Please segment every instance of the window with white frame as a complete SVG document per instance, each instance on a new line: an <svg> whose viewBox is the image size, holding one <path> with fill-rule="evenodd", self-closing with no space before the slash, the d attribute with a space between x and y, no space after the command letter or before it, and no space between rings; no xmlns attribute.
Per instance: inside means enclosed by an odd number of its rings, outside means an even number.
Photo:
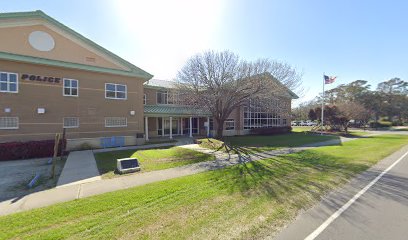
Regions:
<svg viewBox="0 0 408 240"><path fill-rule="evenodd" d="M247 104L244 108L244 129L263 128L267 128L272 127L281 126L281 117L276 111L268 110L262 107L259 101L251 100L250 99L249 104ZM274 105L276 105L275 102Z"/></svg>
<svg viewBox="0 0 408 240"><path fill-rule="evenodd" d="M233 119L227 119L225 122L225 130L235 130L235 120Z"/></svg>
<svg viewBox="0 0 408 240"><path fill-rule="evenodd" d="M0 72L0 92L18 93L18 78L16 73L2 72Z"/></svg>
<svg viewBox="0 0 408 240"><path fill-rule="evenodd" d="M168 104L168 92L166 91L157 91L157 104Z"/></svg>
<svg viewBox="0 0 408 240"><path fill-rule="evenodd" d="M178 92L170 91L157 91L157 104L178 104L180 101L180 95Z"/></svg>
<svg viewBox="0 0 408 240"><path fill-rule="evenodd" d="M144 94L143 99L143 103L145 106L147 102L147 98L146 94Z"/></svg>
<svg viewBox="0 0 408 240"><path fill-rule="evenodd" d="M79 91L78 90L78 80L72 79L65 79L64 77L63 81L64 85L63 90L63 95L66 96L78 96Z"/></svg>
<svg viewBox="0 0 408 240"><path fill-rule="evenodd" d="M106 83L105 86L105 98L112 99L127 99L127 86L123 84Z"/></svg>
<svg viewBox="0 0 408 240"><path fill-rule="evenodd" d="M106 117L105 120L105 127L127 127L127 118L125 117Z"/></svg>
<svg viewBox="0 0 408 240"><path fill-rule="evenodd" d="M0 117L0 129L18 129L19 127L19 118L17 117Z"/></svg>
<svg viewBox="0 0 408 240"><path fill-rule="evenodd" d="M79 118L77 117L64 117L63 120L63 127L66 128L78 128L79 126Z"/></svg>

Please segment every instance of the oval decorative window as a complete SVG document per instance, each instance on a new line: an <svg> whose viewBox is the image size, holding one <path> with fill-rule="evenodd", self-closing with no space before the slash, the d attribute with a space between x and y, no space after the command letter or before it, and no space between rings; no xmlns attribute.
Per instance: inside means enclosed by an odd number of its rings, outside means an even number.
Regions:
<svg viewBox="0 0 408 240"><path fill-rule="evenodd" d="M55 46L55 42L53 37L49 34L45 32L41 31L35 31L31 33L30 32L29 38L30 39L28 39L31 46L35 49L39 51L51 51Z"/></svg>

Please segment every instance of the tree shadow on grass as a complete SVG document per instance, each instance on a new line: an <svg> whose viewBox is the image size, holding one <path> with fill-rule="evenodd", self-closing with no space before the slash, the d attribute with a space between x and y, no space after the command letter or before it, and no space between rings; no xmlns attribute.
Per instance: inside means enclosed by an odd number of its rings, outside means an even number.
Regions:
<svg viewBox="0 0 408 240"><path fill-rule="evenodd" d="M320 199L323 194L335 186L347 180L351 176L368 168L367 165L359 163L346 163L340 159L332 156L318 153L311 150L271 158L257 161L248 161L244 160L242 163L227 169L227 173L220 173L223 175L218 177L222 178L228 175L229 181L228 187L231 194L238 192L245 196L253 196L268 197L282 203L287 200L288 196L301 192L306 193L316 199Z"/></svg>

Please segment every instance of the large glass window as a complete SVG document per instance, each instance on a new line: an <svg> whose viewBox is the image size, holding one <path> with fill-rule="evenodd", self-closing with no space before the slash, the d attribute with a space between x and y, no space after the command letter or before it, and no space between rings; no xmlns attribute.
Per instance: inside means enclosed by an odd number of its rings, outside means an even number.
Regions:
<svg viewBox="0 0 408 240"><path fill-rule="evenodd" d="M0 72L0 92L4 92L17 93L18 91L18 80L17 75L16 73Z"/></svg>
<svg viewBox="0 0 408 240"><path fill-rule="evenodd" d="M66 96L78 96L78 80L72 79L64 79L63 82L64 82L63 95Z"/></svg>
<svg viewBox="0 0 408 240"><path fill-rule="evenodd" d="M127 86L122 84L105 83L105 97L111 99L127 99Z"/></svg>
<svg viewBox="0 0 408 240"><path fill-rule="evenodd" d="M267 110L267 109L261 107L258 101L251 100L248 105L244 107L244 129L263 128L267 127L265 128L280 126L282 125L281 120L281 116L277 113L271 109Z"/></svg>

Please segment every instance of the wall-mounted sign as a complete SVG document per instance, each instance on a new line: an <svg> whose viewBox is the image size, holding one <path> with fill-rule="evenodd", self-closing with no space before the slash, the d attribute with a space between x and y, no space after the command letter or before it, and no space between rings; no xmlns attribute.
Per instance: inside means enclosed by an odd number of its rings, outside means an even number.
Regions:
<svg viewBox="0 0 408 240"><path fill-rule="evenodd" d="M53 83L57 84L61 83L61 78L55 77L51 77L43 76L28 74L22 74L21 77L22 80L36 81L43 82Z"/></svg>

